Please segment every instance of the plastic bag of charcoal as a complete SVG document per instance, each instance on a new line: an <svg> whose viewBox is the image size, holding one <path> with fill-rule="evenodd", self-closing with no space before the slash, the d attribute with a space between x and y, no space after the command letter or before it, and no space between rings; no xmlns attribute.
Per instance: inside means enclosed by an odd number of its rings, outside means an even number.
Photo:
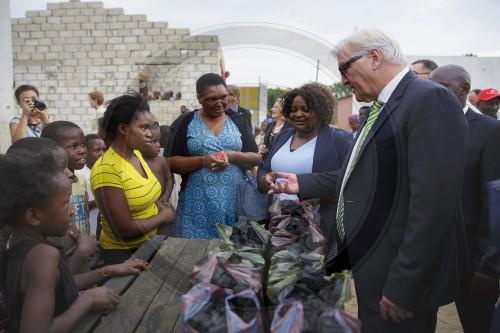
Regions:
<svg viewBox="0 0 500 333"><path fill-rule="evenodd" d="M203 283L216 285L222 288L232 289L236 293L240 292L244 290L250 289L257 294L261 296L262 285L260 273L255 267L239 263L232 263L223 257L215 255L208 256L196 265L195 266L190 276L191 284Z"/></svg>
<svg viewBox="0 0 500 333"><path fill-rule="evenodd" d="M337 273L327 276L324 266L324 256L314 252L306 253L302 252L300 246L296 246L290 245L287 250L276 252L271 259L268 275L266 294L269 304L278 304L282 302L287 298L294 297L301 300L312 296L317 298L325 304L333 307L343 308L345 302L349 301L352 297L351 290L351 276L349 272Z"/></svg>
<svg viewBox="0 0 500 333"><path fill-rule="evenodd" d="M324 332L333 333L360 333L360 321L347 313L340 309L326 306L316 298L310 297L303 300L298 300L294 298L287 299L280 303L274 312L270 330L273 333L320 333Z"/></svg>
<svg viewBox="0 0 500 333"><path fill-rule="evenodd" d="M272 205L270 209L272 217L270 222L269 229L272 235L271 239L272 249L271 254L285 248L290 244L295 243L299 244L304 252L314 251L318 253L322 253L325 239L319 228L319 221L315 213L312 205L305 201L299 202L291 200L281 200L277 198Z"/></svg>
<svg viewBox="0 0 500 333"><path fill-rule="evenodd" d="M221 288L213 285L205 284L195 284L185 295L181 296L180 313L182 332L196 333L200 332L226 333L228 329L226 320L225 305L226 297L233 294L232 290Z"/></svg>
<svg viewBox="0 0 500 333"><path fill-rule="evenodd" d="M272 234L262 226L255 222L251 221L249 223L243 222L238 223L232 227L227 225L219 224L216 225L219 237L222 241L221 249L227 249L227 248L258 253L265 257L267 254L267 250L269 246L269 242Z"/></svg>
<svg viewBox="0 0 500 333"><path fill-rule="evenodd" d="M236 294L231 290L208 284L196 284L186 294L181 297L180 312L182 332L189 333L227 333L225 332L236 333L244 332L253 333L259 333L263 332L262 321L260 311L260 304L254 292L250 290L246 290Z"/></svg>

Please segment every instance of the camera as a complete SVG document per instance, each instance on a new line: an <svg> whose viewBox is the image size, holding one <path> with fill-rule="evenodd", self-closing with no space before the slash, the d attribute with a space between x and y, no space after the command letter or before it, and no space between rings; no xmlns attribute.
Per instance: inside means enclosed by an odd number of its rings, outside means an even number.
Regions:
<svg viewBox="0 0 500 333"><path fill-rule="evenodd" d="M41 111L45 110L47 108L46 104L42 101L38 99L32 99L32 100L34 104L35 108Z"/></svg>

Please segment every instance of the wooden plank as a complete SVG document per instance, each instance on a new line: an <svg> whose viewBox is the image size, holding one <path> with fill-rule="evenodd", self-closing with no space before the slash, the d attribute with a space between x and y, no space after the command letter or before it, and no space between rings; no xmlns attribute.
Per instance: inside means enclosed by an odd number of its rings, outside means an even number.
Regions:
<svg viewBox="0 0 500 333"><path fill-rule="evenodd" d="M142 259L149 262L156 252L157 252L165 238L165 235L152 235L131 257L131 259ZM92 311L82 318L72 332L79 333L85 333L90 332L97 326L101 319L102 311ZM129 286L134 282L138 275L131 275L129 276L115 277L108 280L104 285L117 291L121 296Z"/></svg>
<svg viewBox="0 0 500 333"><path fill-rule="evenodd" d="M198 240L190 239L184 250L180 256L174 268L166 278L157 296L151 304L136 332L177 332L179 312L180 297L188 291L191 287L189 277L195 264L203 258L207 252L217 246L217 242L206 240Z"/></svg>
<svg viewBox="0 0 500 333"><path fill-rule="evenodd" d="M169 238L162 246L150 263L150 269L139 276L132 285L122 297L118 306L114 311L104 318L94 332L134 332L141 321L150 304L155 297L161 287L165 278L177 261L180 254L184 249L188 240L182 239Z"/></svg>
<svg viewBox="0 0 500 333"><path fill-rule="evenodd" d="M132 260L137 259L141 259L145 261L150 262L151 260L160 248L165 238L165 235L152 235L131 257ZM121 295L127 290L130 285L134 282L138 275L130 275L128 276L116 277L108 280L105 286L115 289Z"/></svg>

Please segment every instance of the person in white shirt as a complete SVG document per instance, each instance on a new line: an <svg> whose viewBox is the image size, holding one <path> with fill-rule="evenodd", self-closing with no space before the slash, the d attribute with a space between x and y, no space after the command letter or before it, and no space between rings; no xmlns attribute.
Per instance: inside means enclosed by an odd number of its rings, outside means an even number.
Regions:
<svg viewBox="0 0 500 333"><path fill-rule="evenodd" d="M94 109L95 111L95 119L92 120L92 124L91 128L93 133L97 133L98 127L98 119L103 117L106 110L103 104L104 104L104 96L102 92L95 90L88 94L90 107Z"/></svg>
<svg viewBox="0 0 500 333"><path fill-rule="evenodd" d="M83 169L79 170L75 170L76 175L83 175L86 180L87 190L89 202L89 211L90 233L97 236L97 216L99 211L95 203L93 194L90 187L90 175L92 167L97 160L103 155L106 150L106 146L103 140L96 134L89 134L85 136L85 142L87 147L88 153L86 164Z"/></svg>

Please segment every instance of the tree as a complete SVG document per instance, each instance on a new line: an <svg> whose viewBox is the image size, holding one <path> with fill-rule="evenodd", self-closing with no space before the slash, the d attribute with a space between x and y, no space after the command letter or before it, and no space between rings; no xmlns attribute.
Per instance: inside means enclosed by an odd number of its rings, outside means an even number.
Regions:
<svg viewBox="0 0 500 333"><path fill-rule="evenodd" d="M350 86L348 85L343 86L339 81L338 83L334 83L331 87L332 94L338 99L353 95L352 94L352 90Z"/></svg>
<svg viewBox="0 0 500 333"><path fill-rule="evenodd" d="M288 91L280 88L268 88L267 93L268 94L267 105L268 110L270 110L274 105L277 99L283 96L283 95Z"/></svg>

